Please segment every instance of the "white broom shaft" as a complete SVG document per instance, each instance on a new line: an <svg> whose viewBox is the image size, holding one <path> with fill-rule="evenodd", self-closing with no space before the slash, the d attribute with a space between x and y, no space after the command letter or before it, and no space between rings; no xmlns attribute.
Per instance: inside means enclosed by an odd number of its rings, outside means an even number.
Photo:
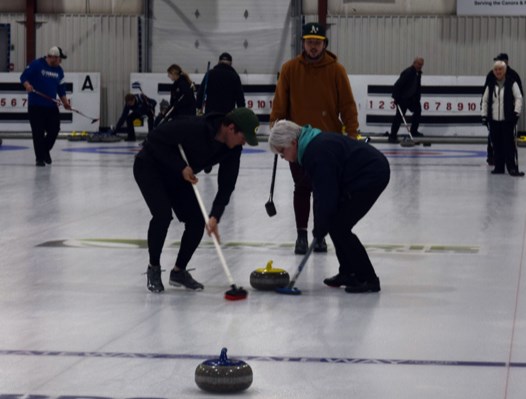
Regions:
<svg viewBox="0 0 526 399"><path fill-rule="evenodd" d="M397 103L397 108L401 116L405 126L412 141L413 141L413 137L411 133L408 125L399 105Z"/></svg>
<svg viewBox="0 0 526 399"><path fill-rule="evenodd" d="M235 285L235 283L227 265L226 261L224 257L220 246L216 236L212 233L211 235L218 255L223 268L231 285ZM197 187L196 185L191 183L193 189L200 207L202 214L207 225L209 224L209 218L205 207ZM185 153L181 145L179 143L179 149L182 157L185 162L189 167L189 163Z"/></svg>

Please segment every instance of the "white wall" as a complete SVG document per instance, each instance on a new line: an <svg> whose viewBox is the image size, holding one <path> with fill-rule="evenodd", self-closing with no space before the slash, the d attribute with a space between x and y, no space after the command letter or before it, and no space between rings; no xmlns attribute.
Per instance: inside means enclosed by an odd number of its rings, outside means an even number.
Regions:
<svg viewBox="0 0 526 399"><path fill-rule="evenodd" d="M429 0L366 0L359 1L349 0L328 0L328 14L333 15L454 15L456 12L456 0L441 0L437 1ZM303 12L306 14L317 14L318 10L318 0L303 0Z"/></svg>

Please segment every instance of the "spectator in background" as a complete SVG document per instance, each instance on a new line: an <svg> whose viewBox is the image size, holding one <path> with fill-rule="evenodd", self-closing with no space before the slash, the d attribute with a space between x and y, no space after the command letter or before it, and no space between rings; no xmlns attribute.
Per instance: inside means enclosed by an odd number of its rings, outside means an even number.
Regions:
<svg viewBox="0 0 526 399"><path fill-rule="evenodd" d="M421 115L421 106L420 102L421 96L421 82L422 70L425 60L421 57L416 57L412 65L404 70L394 85L392 96L396 106L396 113L391 127L391 131L388 138L388 142L393 143L398 143L397 134L400 126L403 120L401 115L405 115L408 109L412 112L412 119L410 131L413 137L421 137L424 135L418 131Z"/></svg>
<svg viewBox="0 0 526 399"><path fill-rule="evenodd" d="M64 72L61 66L61 60L67 58L60 47L55 46L50 48L46 56L33 61L28 65L20 76L20 80L28 95L28 113L36 159L36 166L42 167L53 162L49 153L53 147L60 130L60 117L57 98L57 93L65 109L71 109L66 93L64 82Z"/></svg>
<svg viewBox="0 0 526 399"><path fill-rule="evenodd" d="M245 99L243 89L239 75L232 66L232 56L225 52L220 55L218 64L211 70L206 73L197 92L196 104L200 113L208 114L212 112L219 112L225 114L237 107L245 107ZM205 173L210 173L212 169L210 166L204 169Z"/></svg>
<svg viewBox="0 0 526 399"><path fill-rule="evenodd" d="M511 76L506 74L507 68L505 61L497 60L494 64L493 71L495 78L490 81L483 94L481 115L483 124L489 127L490 136L493 147L495 169L490 173L495 174L504 174L506 165L509 175L523 177L524 173L518 170L515 142L514 130L519 118L522 108L522 95L518 84Z"/></svg>
<svg viewBox="0 0 526 399"><path fill-rule="evenodd" d="M522 96L524 97L524 91L523 93L522 83L519 74L509 66L509 59L508 54L504 53L500 53L492 60L497 61L501 61L505 62L506 66L506 76L511 78L517 83L520 90ZM494 164L494 153L492 144L490 134L488 134L487 155L487 164L493 166ZM495 75L493 69L488 72L484 86L484 90L491 84L495 84Z"/></svg>

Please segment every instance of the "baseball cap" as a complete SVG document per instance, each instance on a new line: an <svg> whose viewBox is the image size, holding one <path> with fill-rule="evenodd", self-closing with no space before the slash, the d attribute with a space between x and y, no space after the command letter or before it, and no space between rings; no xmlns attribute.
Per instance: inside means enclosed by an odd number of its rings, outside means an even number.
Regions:
<svg viewBox="0 0 526 399"><path fill-rule="evenodd" d="M232 57L229 53L225 52L219 56L219 61L227 61L232 62Z"/></svg>
<svg viewBox="0 0 526 399"><path fill-rule="evenodd" d="M240 107L233 110L226 115L226 117L235 124L245 137L247 143L252 146L258 146L258 141L256 135L259 125L259 121L257 117L252 110L244 107Z"/></svg>
<svg viewBox="0 0 526 399"><path fill-rule="evenodd" d="M509 60L508 55L509 54L503 53L499 53L494 59L494 61L505 61L507 62Z"/></svg>
<svg viewBox="0 0 526 399"><path fill-rule="evenodd" d="M308 23L303 26L302 33L302 38L305 39L314 39L325 40L326 38L326 33L325 28L321 25L317 23Z"/></svg>
<svg viewBox="0 0 526 399"><path fill-rule="evenodd" d="M61 48L56 46L49 48L48 55L50 56L54 56L59 57L62 59L66 59L67 57L63 52Z"/></svg>

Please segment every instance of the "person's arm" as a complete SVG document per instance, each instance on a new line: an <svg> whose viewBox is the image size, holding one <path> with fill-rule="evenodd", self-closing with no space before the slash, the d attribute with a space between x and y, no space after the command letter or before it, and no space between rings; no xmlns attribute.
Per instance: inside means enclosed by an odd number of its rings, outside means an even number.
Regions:
<svg viewBox="0 0 526 399"><path fill-rule="evenodd" d="M30 63L24 70L20 77L20 81L21 83L24 87L27 93L28 92L33 92L34 89L31 83L34 72L34 64Z"/></svg>
<svg viewBox="0 0 526 399"><path fill-rule="evenodd" d="M126 120L127 117L130 111L130 106L129 108L126 104L119 119L114 129L115 133L119 131L119 130L122 126Z"/></svg>
<svg viewBox="0 0 526 399"><path fill-rule="evenodd" d="M196 99L196 108L201 110L203 106L203 104L205 93L205 88L208 77L208 71L204 76L202 81L197 92Z"/></svg>
<svg viewBox="0 0 526 399"><path fill-rule="evenodd" d="M236 76L235 89L235 98L236 106L239 107L245 107L246 103L245 102L245 98L242 84L240 79L239 76Z"/></svg>
<svg viewBox="0 0 526 399"><path fill-rule="evenodd" d="M215 218L218 223L226 207L235 188L239 172L241 152L242 152L242 146L238 146L229 151L231 152L219 163L218 177L218 190L213 203L209 216Z"/></svg>
<svg viewBox="0 0 526 399"><path fill-rule="evenodd" d="M487 126L488 122L488 102L489 90L489 86L486 86L486 87L483 94L481 102L481 112L482 124L486 126Z"/></svg>
<svg viewBox="0 0 526 399"><path fill-rule="evenodd" d="M516 119L517 122L521 113L522 109L523 99L520 88L517 82L514 82L512 88L514 100L514 111Z"/></svg>

